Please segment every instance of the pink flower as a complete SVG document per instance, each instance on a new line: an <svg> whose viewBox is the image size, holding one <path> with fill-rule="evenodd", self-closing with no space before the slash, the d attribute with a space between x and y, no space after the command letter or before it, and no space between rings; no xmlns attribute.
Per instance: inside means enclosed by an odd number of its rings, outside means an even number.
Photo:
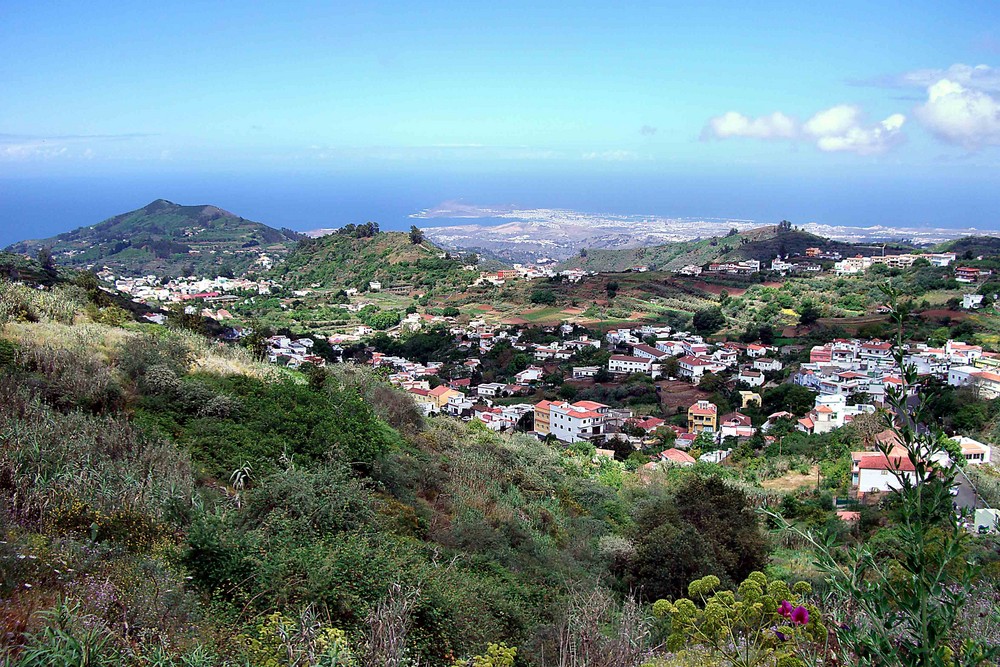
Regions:
<svg viewBox="0 0 1000 667"><path fill-rule="evenodd" d="M790 603L786 600L783 600L777 611L782 617L788 618L791 616L793 609Z"/></svg>
<svg viewBox="0 0 1000 667"><path fill-rule="evenodd" d="M806 625L809 621L809 614L806 608L799 606L792 610L790 617L793 623L801 625Z"/></svg>

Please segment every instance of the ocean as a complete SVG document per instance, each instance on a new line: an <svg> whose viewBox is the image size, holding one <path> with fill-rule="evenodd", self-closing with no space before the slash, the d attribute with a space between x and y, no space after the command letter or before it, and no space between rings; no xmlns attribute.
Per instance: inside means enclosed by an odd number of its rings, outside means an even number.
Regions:
<svg viewBox="0 0 1000 667"><path fill-rule="evenodd" d="M237 172L134 174L106 176L0 176L0 247L25 238L42 238L97 222L162 198L182 204L213 204L249 219L301 231L375 220L385 229L406 229L415 223L422 227L460 223L472 220L413 219L409 216L449 200L486 206L513 205L522 208L564 208L583 212L687 218L715 218L747 220L768 224L785 218L798 225L812 222L834 225L1000 229L1000 187L989 187L994 177L983 173L979 179L943 178L938 174L875 177L864 170L827 177L744 172L712 177L681 172L653 173L626 167L585 170L519 169L512 165L504 169L482 170L450 168L316 173L259 173Z"/></svg>

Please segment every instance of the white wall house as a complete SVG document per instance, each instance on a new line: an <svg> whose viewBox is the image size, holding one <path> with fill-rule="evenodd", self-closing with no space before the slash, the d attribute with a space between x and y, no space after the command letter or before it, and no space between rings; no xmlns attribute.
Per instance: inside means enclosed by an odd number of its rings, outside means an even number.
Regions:
<svg viewBox="0 0 1000 667"><path fill-rule="evenodd" d="M616 374L649 373L653 370L654 364L652 359L648 357L643 357L623 355L611 355L609 362L609 372Z"/></svg>
<svg viewBox="0 0 1000 667"><path fill-rule="evenodd" d="M573 404L565 403L555 403L551 405L549 427L551 434L561 441L570 443L588 440L601 439L605 433L605 424L610 410L609 406L589 401L581 401Z"/></svg>
<svg viewBox="0 0 1000 667"><path fill-rule="evenodd" d="M916 483L915 467L905 456L897 456L887 457L881 452L852 452L852 487L859 494L866 494L876 492L885 492L901 488L900 480L893 473L893 469L909 478L912 483Z"/></svg>

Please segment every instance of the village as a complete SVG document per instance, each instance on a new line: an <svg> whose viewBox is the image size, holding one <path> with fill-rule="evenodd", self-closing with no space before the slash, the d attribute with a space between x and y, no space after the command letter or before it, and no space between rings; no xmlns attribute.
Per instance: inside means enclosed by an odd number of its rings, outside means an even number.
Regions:
<svg viewBox="0 0 1000 667"><path fill-rule="evenodd" d="M649 453L643 467L690 466L697 462L724 463L741 444L756 440L766 447L790 429L808 435L825 434L850 425L857 418L887 408L890 395L903 385L891 342L855 338L834 340L808 349L808 360L798 363L783 361L798 351L762 343L706 342L702 336L661 326L609 330L602 338L593 338L570 323L551 328L552 342L528 343L525 328L492 326L477 320L467 326L451 326L447 331L455 346L469 355L459 364L434 359L423 363L373 350L363 363L384 373L390 383L405 391L425 414L471 421L497 432L519 431L566 446L583 442L595 446L595 455L614 458L623 446L630 451ZM918 343L904 348L904 364L912 365L923 378L933 378L949 386L971 388L983 401L1000 397L1000 354L984 351L983 347L949 339L941 348ZM657 416L637 412L626 405L562 397L587 387L616 388L637 380L655 387L657 400L687 388L694 391L707 385L728 387L738 398L738 404L725 413L709 399L697 397ZM897 483L895 476L884 473L895 465L875 449L853 453L852 493L858 496L888 491ZM307 363L325 365L325 360L312 352L314 340L277 335L269 340L269 361L297 367ZM788 383L811 391L813 406L800 415L785 408L761 415L762 390ZM530 357L530 364L507 377L482 380L483 359L501 344ZM958 433L954 437L968 465L992 462L991 446Z"/></svg>

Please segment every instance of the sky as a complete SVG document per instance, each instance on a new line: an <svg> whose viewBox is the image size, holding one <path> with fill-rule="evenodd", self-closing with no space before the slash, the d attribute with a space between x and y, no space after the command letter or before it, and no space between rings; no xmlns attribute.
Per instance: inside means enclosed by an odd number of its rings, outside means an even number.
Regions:
<svg viewBox="0 0 1000 667"><path fill-rule="evenodd" d="M800 222L1000 227L1000 4L990 1L822 4L797 2L599 3L304 2L290 3L46 3L0 0L0 243L88 224L162 196L183 203L214 203L263 222L303 229L432 206L445 199L479 197L475 203L605 208L624 213L757 218L798 216Z"/></svg>

